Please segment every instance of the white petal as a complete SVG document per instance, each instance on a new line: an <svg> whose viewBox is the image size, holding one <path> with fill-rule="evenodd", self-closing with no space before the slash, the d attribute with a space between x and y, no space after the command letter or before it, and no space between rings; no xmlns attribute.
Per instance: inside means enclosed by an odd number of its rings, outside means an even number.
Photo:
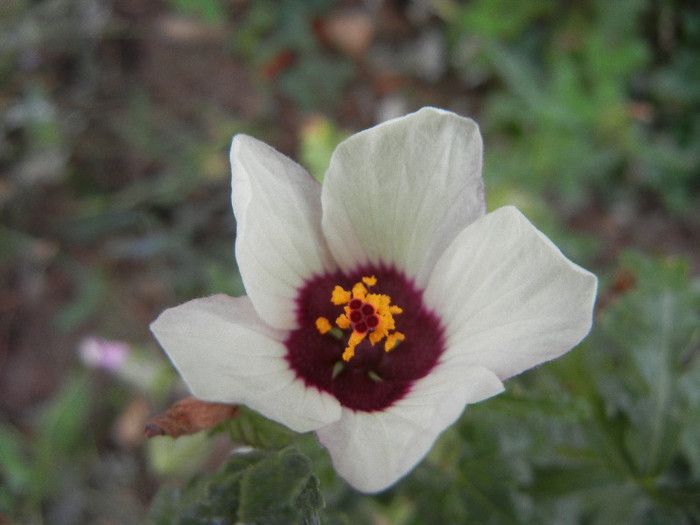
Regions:
<svg viewBox="0 0 700 525"><path fill-rule="evenodd" d="M322 189L323 229L332 252L343 270L349 272L366 263L387 263L401 269L421 287L425 284L436 260L458 232L485 213L485 208L481 175L482 143L477 125L471 120L434 108L424 108L418 112L386 122L355 135L340 144L334 152Z"/></svg>
<svg viewBox="0 0 700 525"><path fill-rule="evenodd" d="M286 349L282 341L286 332L270 328L262 323L247 297L234 298L221 294L194 300L165 311L151 325L152 331L195 396L206 401L244 404L270 418L300 432L314 430L340 418L340 406L335 398L314 388L307 388L302 380L297 378L285 359Z"/></svg>
<svg viewBox="0 0 700 525"><path fill-rule="evenodd" d="M503 207L489 214L464 230L446 251L436 266L424 294L425 303L439 315L446 327L448 354L459 354L470 363L490 368L503 380L565 353L581 341L590 330L597 285L596 277L567 259L551 241L538 230L514 207Z"/></svg>
<svg viewBox="0 0 700 525"><path fill-rule="evenodd" d="M343 408L342 418L337 422L316 431L320 441L329 451L336 471L356 489L368 493L384 490L404 476L425 456L441 433L459 417L467 403L474 403L502 392L503 386L499 379L490 371L484 368L461 364L457 361L440 363L428 376L417 382L407 396L384 411L370 413Z"/></svg>
<svg viewBox="0 0 700 525"><path fill-rule="evenodd" d="M236 135L233 140L231 150L233 207L237 222L236 257L247 293L260 316L269 324L278 328L291 329L296 327L295 300L299 286L312 275L334 270L335 266L326 246L321 232L320 185L299 165L260 141L244 135Z"/></svg>

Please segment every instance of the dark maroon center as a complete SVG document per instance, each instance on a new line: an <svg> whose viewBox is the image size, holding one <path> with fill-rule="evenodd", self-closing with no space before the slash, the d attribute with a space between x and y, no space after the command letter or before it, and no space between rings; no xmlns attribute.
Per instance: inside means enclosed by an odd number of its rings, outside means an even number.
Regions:
<svg viewBox="0 0 700 525"><path fill-rule="evenodd" d="M423 306L422 293L400 273L392 269L369 267L347 276L339 272L316 277L307 282L300 292L297 302L299 328L291 332L286 342L288 361L298 376L308 385L330 393L345 407L369 412L385 409L408 393L413 382L428 374L437 362L445 347L443 330L436 316ZM331 333L321 334L315 326L316 318L325 317L332 323L344 311L342 306L333 305L330 300L333 289L337 284L348 291L365 276L376 276L377 282L370 292L391 296L391 304L403 309L403 313L394 315L396 330L406 336L391 352L385 352L383 340L372 346L367 338L356 347L354 356L346 363L342 358L351 330L345 331L343 337L339 339ZM358 332L370 330L378 319L372 306L354 298L348 305L350 310L349 318Z"/></svg>

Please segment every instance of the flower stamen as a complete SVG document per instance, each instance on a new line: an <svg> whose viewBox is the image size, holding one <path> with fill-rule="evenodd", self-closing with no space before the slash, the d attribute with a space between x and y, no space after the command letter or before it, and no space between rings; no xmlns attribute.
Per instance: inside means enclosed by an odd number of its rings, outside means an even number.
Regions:
<svg viewBox="0 0 700 525"><path fill-rule="evenodd" d="M393 350L399 342L404 340L405 336L400 332L395 331L395 322L393 316L402 313L402 308L391 304L391 299L388 295L371 293L367 290L378 282L375 276L362 277L361 281L354 284L351 291L346 290L339 286L335 286L330 299L332 304L344 307L344 313L340 314L335 321L336 326L343 330L352 330L342 357L344 361L348 361L354 356L357 345L367 338L372 345L386 338L384 346L386 352ZM319 317L316 321L316 328L322 334L326 334L333 328L329 320L324 317Z"/></svg>

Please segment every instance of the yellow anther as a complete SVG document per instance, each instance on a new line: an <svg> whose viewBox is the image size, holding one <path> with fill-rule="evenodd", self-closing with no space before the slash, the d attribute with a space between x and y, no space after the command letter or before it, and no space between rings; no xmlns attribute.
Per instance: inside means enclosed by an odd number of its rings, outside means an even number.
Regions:
<svg viewBox="0 0 700 525"><path fill-rule="evenodd" d="M351 293L345 290L339 286L335 286L334 290L333 290L331 298L331 302L335 305L342 305L348 303L352 297Z"/></svg>
<svg viewBox="0 0 700 525"><path fill-rule="evenodd" d="M346 315L347 314L343 314L339 315L335 322L338 327L344 330L348 329L349 328L351 323Z"/></svg>
<svg viewBox="0 0 700 525"><path fill-rule="evenodd" d="M358 298L364 300L367 295L367 290L363 284L359 282L353 286L352 291L352 297L354 298Z"/></svg>
<svg viewBox="0 0 700 525"><path fill-rule="evenodd" d="M356 347L365 337L366 333L361 334L353 331L348 341L348 345L345 350L342 357L344 361L348 361L354 356Z"/></svg>
<svg viewBox="0 0 700 525"><path fill-rule="evenodd" d="M388 334L385 344L385 351L390 352L396 345L399 341L403 341L405 338L404 334L399 332L395 332L389 335Z"/></svg>
<svg viewBox="0 0 700 525"><path fill-rule="evenodd" d="M330 331L332 327L332 326L327 318L323 317L319 317L316 321L316 327L318 331L322 334L324 334Z"/></svg>
<svg viewBox="0 0 700 525"><path fill-rule="evenodd" d="M362 282L366 285L370 287L374 286L376 284L377 280L375 276L370 276L372 277L364 277L362 278Z"/></svg>
<svg viewBox="0 0 700 525"><path fill-rule="evenodd" d="M381 340L386 334L376 329L374 331L369 334L369 340L372 345L373 345Z"/></svg>

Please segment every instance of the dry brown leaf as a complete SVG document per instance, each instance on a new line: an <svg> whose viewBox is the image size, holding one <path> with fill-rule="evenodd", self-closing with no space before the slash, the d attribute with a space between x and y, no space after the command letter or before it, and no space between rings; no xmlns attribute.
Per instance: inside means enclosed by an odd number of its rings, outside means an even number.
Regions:
<svg viewBox="0 0 700 525"><path fill-rule="evenodd" d="M177 402L165 412L151 419L144 428L144 436L148 438L165 435L175 438L183 435L187 435L212 428L224 421L238 416L240 410L237 405L205 402L192 397L187 397Z"/></svg>

